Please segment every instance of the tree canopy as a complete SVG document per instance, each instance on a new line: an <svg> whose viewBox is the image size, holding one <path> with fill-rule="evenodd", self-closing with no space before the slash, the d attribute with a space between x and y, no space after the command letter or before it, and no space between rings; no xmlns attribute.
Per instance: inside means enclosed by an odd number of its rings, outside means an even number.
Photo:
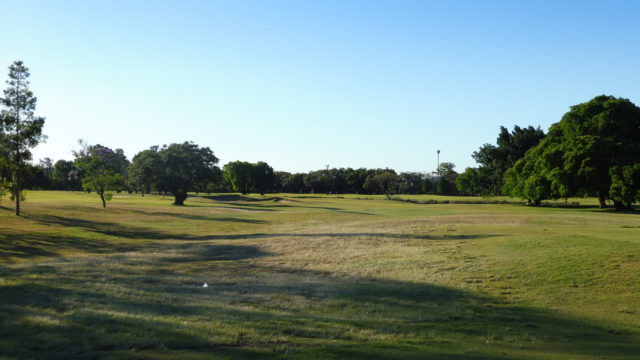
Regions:
<svg viewBox="0 0 640 360"><path fill-rule="evenodd" d="M74 164L79 173L75 175L81 177L83 188L88 191L94 191L100 196L103 207L106 207L106 201L111 199L112 195L110 191L117 190L122 178L121 173L123 164L120 154L123 154L121 149L115 151L105 146L99 144L93 145L89 145L81 141L81 149L74 152L75 159Z"/></svg>
<svg viewBox="0 0 640 360"><path fill-rule="evenodd" d="M152 188L157 186L162 176L162 159L161 159L158 146L152 146L150 149L141 151L133 157L132 161L128 168L128 173L129 177L128 181L134 190L140 190L144 196L145 193L150 193Z"/></svg>
<svg viewBox="0 0 640 360"><path fill-rule="evenodd" d="M528 199L534 203L547 198L555 199L589 195L598 196L601 207L605 207L607 198L612 200L617 209L628 208L638 197L637 186L632 181L635 177L636 166L640 161L640 109L627 99L602 95L591 100L574 106L562 117L561 121L552 125L546 137L505 173L504 192L510 195Z"/></svg>
<svg viewBox="0 0 640 360"><path fill-rule="evenodd" d="M175 143L163 146L158 152L161 163L161 174L158 183L159 188L169 191L174 195L174 205L184 205L188 191L195 190L198 185L215 175L215 166L219 160L209 147L201 147L191 142L184 142L179 144Z"/></svg>
<svg viewBox="0 0 640 360"><path fill-rule="evenodd" d="M272 168L265 162L252 163L239 161L235 161L225 165L223 173L224 178L232 185L233 190L245 194L252 192L261 193L272 192L276 187L276 180L284 176L283 172L277 177Z"/></svg>

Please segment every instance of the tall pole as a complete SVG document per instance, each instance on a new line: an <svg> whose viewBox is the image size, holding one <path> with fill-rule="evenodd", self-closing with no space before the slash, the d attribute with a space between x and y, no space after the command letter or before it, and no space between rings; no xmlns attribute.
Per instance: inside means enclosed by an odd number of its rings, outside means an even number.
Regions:
<svg viewBox="0 0 640 360"><path fill-rule="evenodd" d="M438 177L440 176L439 165L439 158L440 150L437 150L437 170L436 168L438 176Z"/></svg>

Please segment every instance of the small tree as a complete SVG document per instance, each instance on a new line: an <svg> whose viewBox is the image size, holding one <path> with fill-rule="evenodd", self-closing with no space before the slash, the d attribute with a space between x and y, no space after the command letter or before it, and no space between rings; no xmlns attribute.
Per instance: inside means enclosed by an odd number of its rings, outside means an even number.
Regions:
<svg viewBox="0 0 640 360"><path fill-rule="evenodd" d="M45 118L35 116L37 99L29 89L29 83L28 79L30 75L28 68L24 66L23 61L15 61L9 68L9 80L7 80L8 87L4 91L4 97L0 99L0 103L4 108L0 113L0 156L5 157L8 171L11 175L11 187L12 196L16 202L16 215L20 216L20 201L24 199L22 192L22 173L25 166L32 156L29 150L47 138L42 133Z"/></svg>
<svg viewBox="0 0 640 360"><path fill-rule="evenodd" d="M616 166L610 169L611 180L612 182L609 193L610 198L614 200L614 204L617 210L623 210L630 209L633 203L640 200L640 164L636 163L637 164L624 166Z"/></svg>
<svg viewBox="0 0 640 360"><path fill-rule="evenodd" d="M121 163L118 154L109 148L101 145L89 145L81 141L82 148L78 151L74 151L75 161L75 166L79 171L79 175L82 179L82 185L85 190L90 191L94 191L100 196L103 207L106 207L106 202L112 198L112 194L110 191L117 190L121 180Z"/></svg>

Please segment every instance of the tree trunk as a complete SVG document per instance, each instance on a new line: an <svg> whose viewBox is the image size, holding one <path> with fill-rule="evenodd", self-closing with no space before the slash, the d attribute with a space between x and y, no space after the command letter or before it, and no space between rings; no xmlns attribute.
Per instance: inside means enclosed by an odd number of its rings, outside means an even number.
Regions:
<svg viewBox="0 0 640 360"><path fill-rule="evenodd" d="M606 194L602 191L598 191L599 207L600 209L606 208L605 195Z"/></svg>
<svg viewBox="0 0 640 360"><path fill-rule="evenodd" d="M20 216L20 197L21 187L20 170L19 165L16 169L16 178L15 176L16 181L15 185L16 189L16 216Z"/></svg>
<svg viewBox="0 0 640 360"><path fill-rule="evenodd" d="M187 192L185 191L177 190L175 191L174 192L174 205L184 205L184 201L185 201L187 197Z"/></svg>
<svg viewBox="0 0 640 360"><path fill-rule="evenodd" d="M104 196L104 192L101 192L100 195L102 201L103 207L104 208L106 208L106 202Z"/></svg>

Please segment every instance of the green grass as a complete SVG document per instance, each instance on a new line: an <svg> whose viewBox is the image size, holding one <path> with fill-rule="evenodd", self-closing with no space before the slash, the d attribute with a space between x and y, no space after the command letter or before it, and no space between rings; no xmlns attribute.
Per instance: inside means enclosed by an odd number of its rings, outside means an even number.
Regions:
<svg viewBox="0 0 640 360"><path fill-rule="evenodd" d="M637 359L640 352L640 215L599 210L594 208L528 207L515 204L415 204L376 197L278 194L262 197L227 194L189 198L185 207L171 206L172 198L117 194L104 210L95 194L33 191L23 205L23 217L15 217L7 199L0 208L0 358L91 358L190 359L220 358L507 359ZM414 199L433 199L429 194Z"/></svg>

